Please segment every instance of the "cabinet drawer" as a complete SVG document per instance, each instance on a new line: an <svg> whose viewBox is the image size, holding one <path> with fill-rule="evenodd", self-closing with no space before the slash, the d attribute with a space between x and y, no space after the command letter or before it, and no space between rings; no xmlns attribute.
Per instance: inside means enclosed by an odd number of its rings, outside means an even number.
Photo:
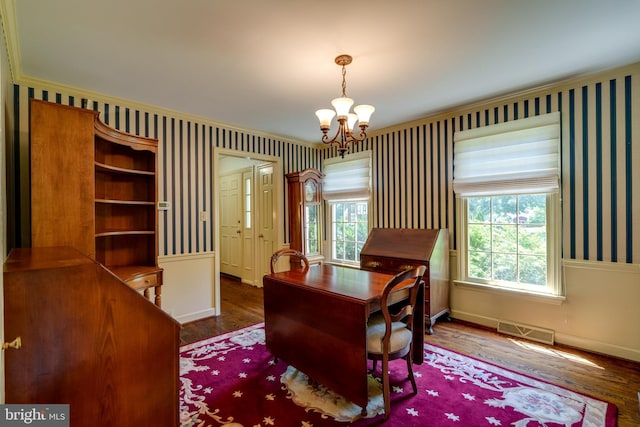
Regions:
<svg viewBox="0 0 640 427"><path fill-rule="evenodd" d="M423 265L427 268L423 277L429 278L429 262L422 262L414 260L410 260L394 258L363 256L361 254L361 268L364 270L384 272L392 274L397 274L409 268L416 267L420 265Z"/></svg>
<svg viewBox="0 0 640 427"><path fill-rule="evenodd" d="M128 280L126 283L133 288L137 290L140 290L159 285L158 284L158 274L149 274L141 276Z"/></svg>

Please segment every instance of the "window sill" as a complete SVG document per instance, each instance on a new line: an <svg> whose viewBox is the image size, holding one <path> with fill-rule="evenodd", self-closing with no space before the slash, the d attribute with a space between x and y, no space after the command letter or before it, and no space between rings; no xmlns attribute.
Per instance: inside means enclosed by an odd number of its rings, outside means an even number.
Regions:
<svg viewBox="0 0 640 427"><path fill-rule="evenodd" d="M467 282L458 280L454 280L453 282L455 286L479 292L502 295L511 296L516 298L529 300L535 302L557 305L563 304L566 300L566 296L560 296L547 294L543 294L514 289L500 288L496 286L480 284L471 282Z"/></svg>
<svg viewBox="0 0 640 427"><path fill-rule="evenodd" d="M332 265L349 268L356 269L360 269L359 264L343 263L335 261L325 261L324 264Z"/></svg>

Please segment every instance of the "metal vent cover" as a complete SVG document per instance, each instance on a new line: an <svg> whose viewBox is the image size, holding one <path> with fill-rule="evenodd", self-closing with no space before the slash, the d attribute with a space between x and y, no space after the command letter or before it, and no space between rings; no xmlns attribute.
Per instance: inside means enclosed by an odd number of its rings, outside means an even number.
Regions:
<svg viewBox="0 0 640 427"><path fill-rule="evenodd" d="M547 344L552 345L554 344L554 332L553 330L541 328L529 325L526 325L508 321L500 320L498 324L497 331L501 333Z"/></svg>

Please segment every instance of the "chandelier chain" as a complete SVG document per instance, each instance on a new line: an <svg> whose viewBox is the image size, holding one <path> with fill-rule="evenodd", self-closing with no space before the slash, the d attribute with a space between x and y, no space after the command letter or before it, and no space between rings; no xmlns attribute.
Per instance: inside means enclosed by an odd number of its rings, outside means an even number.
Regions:
<svg viewBox="0 0 640 427"><path fill-rule="evenodd" d="M342 65L342 97L346 97L346 65Z"/></svg>

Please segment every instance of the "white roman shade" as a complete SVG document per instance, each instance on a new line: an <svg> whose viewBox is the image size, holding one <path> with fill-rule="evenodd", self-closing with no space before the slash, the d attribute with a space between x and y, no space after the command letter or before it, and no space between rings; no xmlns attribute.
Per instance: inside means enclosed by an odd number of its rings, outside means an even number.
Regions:
<svg viewBox="0 0 640 427"><path fill-rule="evenodd" d="M522 193L547 193L559 191L560 169L560 112L553 113L459 132L454 134L453 187L457 196L473 196Z"/></svg>
<svg viewBox="0 0 640 427"><path fill-rule="evenodd" d="M347 154L344 159L340 159L337 162L332 159L325 161L324 170L325 176L322 183L323 193L323 198L330 202L348 200L368 200L370 196L370 181L371 157L369 151Z"/></svg>

